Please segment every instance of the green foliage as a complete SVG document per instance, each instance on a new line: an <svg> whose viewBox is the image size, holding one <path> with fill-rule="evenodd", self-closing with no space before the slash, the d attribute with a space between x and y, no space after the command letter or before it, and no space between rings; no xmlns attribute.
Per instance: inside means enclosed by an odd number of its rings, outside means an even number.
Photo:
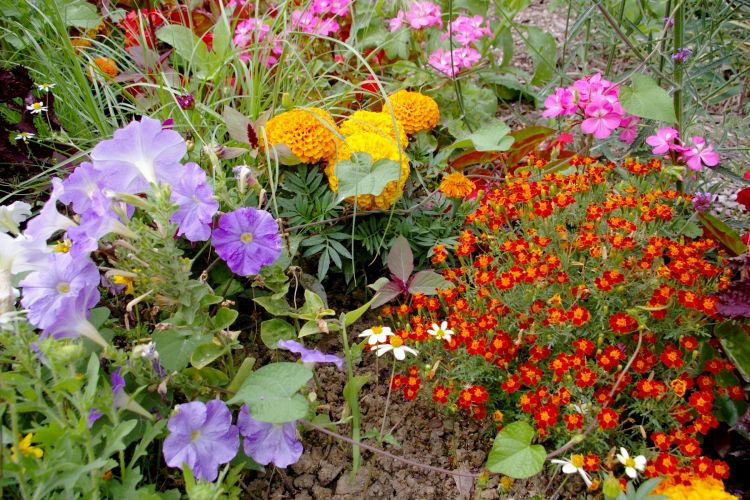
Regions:
<svg viewBox="0 0 750 500"><path fill-rule="evenodd" d="M620 88L619 99L625 111L640 117L645 118L662 121L671 124L677 121L672 100L670 96L653 80L647 76L639 74L633 74L630 79L632 83L628 86L624 86Z"/></svg>
<svg viewBox="0 0 750 500"><path fill-rule="evenodd" d="M354 152L349 160L337 161L334 173L339 180L337 204L347 198L360 195L379 195L388 183L400 179L400 166L398 162L387 159L381 159L372 164L372 157L367 153Z"/></svg>
<svg viewBox="0 0 750 500"><path fill-rule="evenodd" d="M486 466L491 472L500 473L518 479L530 477L542 471L545 462L546 452L543 446L531 444L535 434L533 429L529 424L519 421L507 425L499 432L495 438L492 449L489 453Z"/></svg>
<svg viewBox="0 0 750 500"><path fill-rule="evenodd" d="M247 378L233 398L229 400L229 404L247 404L253 417L257 420L265 422L282 423L297 420L306 416L308 409L308 400L303 396L298 394L298 390L312 378L312 371L304 366L294 363L279 362L266 365L254 372Z"/></svg>

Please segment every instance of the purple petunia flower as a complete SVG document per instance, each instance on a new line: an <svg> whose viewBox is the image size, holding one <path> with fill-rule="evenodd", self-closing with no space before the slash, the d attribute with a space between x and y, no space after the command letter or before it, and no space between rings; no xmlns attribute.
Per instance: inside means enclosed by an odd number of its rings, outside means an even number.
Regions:
<svg viewBox="0 0 750 500"><path fill-rule="evenodd" d="M229 462L235 457L239 448L239 434L238 427L232 424L232 415L224 402L220 400L213 400L206 403L196 401L181 405L176 409L176 414L169 419L167 426L170 432L163 445L163 455L168 466L178 468L187 465L195 477L213 482L217 478L219 465Z"/></svg>
<svg viewBox="0 0 750 500"><path fill-rule="evenodd" d="M266 465L273 463L276 467L284 468L297 462L303 451L303 447L296 437L296 421L277 424L257 421L252 418L246 405L242 405L238 416L237 423L240 432L243 437L243 447L245 454L252 458L257 464Z"/></svg>
<svg viewBox="0 0 750 500"><path fill-rule="evenodd" d="M315 349L307 349L301 344L293 340L280 340L277 344L279 347L301 355L301 359L303 363L334 363L339 369L343 369L343 359L335 355L327 354Z"/></svg>
<svg viewBox="0 0 750 500"><path fill-rule="evenodd" d="M114 191L135 194L147 191L150 183L161 182L170 183L178 178L182 171L180 161L187 151L186 143L179 133L172 130L164 130L160 121L143 116L139 122L135 121L116 131L111 139L100 142L91 152L95 167L105 175L104 182L106 187Z"/></svg>
<svg viewBox="0 0 750 500"><path fill-rule="evenodd" d="M57 321L57 316L64 307L65 301L73 300L87 289L96 289L100 281L98 269L94 263L88 258L75 258L66 253L53 253L48 256L46 269L35 271L30 274L20 282L23 292L22 305L29 310L28 318L31 323L40 328L45 329Z"/></svg>
<svg viewBox="0 0 750 500"><path fill-rule="evenodd" d="M25 234L34 239L46 241L56 232L62 230L75 226L75 223L69 218L59 213L57 209L57 202L63 194L64 190L63 183L60 179L55 177L51 181L53 189L49 199L45 203L41 211L34 217L27 222Z"/></svg>
<svg viewBox="0 0 750 500"><path fill-rule="evenodd" d="M63 301L62 306L52 318L48 327L44 328L40 338L51 336L57 339L86 337L104 347L106 343L97 330L88 320L91 308L95 306L101 296L96 287L84 288L80 293L69 300Z"/></svg>
<svg viewBox="0 0 750 500"><path fill-rule="evenodd" d="M72 204L73 209L77 214L81 214L88 210L91 205L94 194L101 191L103 186L104 173L96 169L93 164L86 162L82 162L63 182L64 191L60 197L60 201L65 204Z"/></svg>
<svg viewBox="0 0 750 500"><path fill-rule="evenodd" d="M239 275L246 276L257 274L263 266L271 265L277 260L281 253L281 240L277 223L270 213L250 207L238 209L223 215L219 218L218 226L213 233L212 241L218 255L227 263L230 270Z"/></svg>
<svg viewBox="0 0 750 500"><path fill-rule="evenodd" d="M98 248L98 242L101 238L110 233L115 233L132 238L138 237L126 225L121 216L114 209L112 201L102 192L98 191L93 194L88 210L81 215L79 225L68 229L67 236L72 242L70 253L75 257L88 254ZM134 210L132 206L126 206L123 216L127 218L131 216Z"/></svg>
<svg viewBox="0 0 750 500"><path fill-rule="evenodd" d="M87 429L91 429L96 421L103 416L103 413L99 412L96 408L92 407L89 412L89 413L87 417Z"/></svg>
<svg viewBox="0 0 750 500"><path fill-rule="evenodd" d="M118 398L124 393L125 383L123 376L120 373L121 369L122 368L118 366L112 373L110 377L111 383L111 388L113 395L115 399L115 405L118 406Z"/></svg>
<svg viewBox="0 0 750 500"><path fill-rule="evenodd" d="M183 235L190 241L204 241L210 239L211 229L211 223L219 207L219 203L213 198L213 191L207 180L206 173L196 164L191 162L185 165L185 171L177 183L172 185L171 201L179 207L169 221L178 225L178 236Z"/></svg>

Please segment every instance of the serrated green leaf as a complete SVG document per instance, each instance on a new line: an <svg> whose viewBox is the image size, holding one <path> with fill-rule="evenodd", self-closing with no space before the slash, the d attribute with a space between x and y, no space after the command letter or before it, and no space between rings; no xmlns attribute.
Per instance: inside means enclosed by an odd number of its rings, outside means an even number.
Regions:
<svg viewBox="0 0 750 500"><path fill-rule="evenodd" d="M237 393L228 403L233 404L247 404L253 418L262 422L280 423L289 422L305 417L308 410L308 400L299 394L298 390L312 378L312 371L301 364L285 362L268 364L253 373L246 379Z"/></svg>
<svg viewBox="0 0 750 500"><path fill-rule="evenodd" d="M505 474L510 477L518 479L530 477L542 471L546 456L544 448L540 445L531 445L534 434L533 428L525 422L514 422L505 427L497 434L487 460L487 469L492 472Z"/></svg>
<svg viewBox="0 0 750 500"><path fill-rule="evenodd" d="M631 77L631 85L620 87L619 100L624 110L629 113L640 117L657 120L669 123L676 123L676 118L672 99L666 91L658 86L654 80L647 76L639 74L633 74Z"/></svg>

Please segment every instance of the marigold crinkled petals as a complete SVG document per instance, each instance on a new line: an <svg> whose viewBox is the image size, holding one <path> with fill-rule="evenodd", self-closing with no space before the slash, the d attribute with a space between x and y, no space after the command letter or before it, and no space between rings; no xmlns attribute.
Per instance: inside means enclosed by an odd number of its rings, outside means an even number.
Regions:
<svg viewBox="0 0 750 500"><path fill-rule="evenodd" d="M396 119L402 124L407 135L412 135L420 131L432 129L437 125L440 119L440 112L437 103L430 97L417 92L412 92L405 90L401 90L387 97ZM382 109L382 112L390 115L390 108L385 104Z"/></svg>
<svg viewBox="0 0 750 500"><path fill-rule="evenodd" d="M304 163L315 163L329 159L335 155L336 147L336 126L331 116L325 111L318 108L311 107L284 112L275 116L265 124L265 138L262 134L259 138L262 144L266 139L270 145L286 145L299 160Z"/></svg>

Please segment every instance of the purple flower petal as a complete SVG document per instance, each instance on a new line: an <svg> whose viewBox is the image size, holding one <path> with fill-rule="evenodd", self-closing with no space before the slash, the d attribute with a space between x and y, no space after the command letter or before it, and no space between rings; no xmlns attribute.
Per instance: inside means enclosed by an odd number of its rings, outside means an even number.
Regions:
<svg viewBox="0 0 750 500"><path fill-rule="evenodd" d="M185 171L177 183L172 185L171 201L178 205L178 209L169 221L178 225L178 235L183 235L190 241L204 241L210 239L211 229L211 223L219 207L219 203L213 198L213 191L208 183L205 172L196 163L186 163Z"/></svg>
<svg viewBox="0 0 750 500"><path fill-rule="evenodd" d="M343 369L343 359L334 355L322 353L321 351L313 349L307 349L301 344L293 340L280 340L277 344L279 347L301 355L301 359L303 363L334 363L339 369Z"/></svg>
<svg viewBox="0 0 750 500"><path fill-rule="evenodd" d="M265 465L272 463L278 467L284 468L298 461L303 451L303 446L296 438L296 421L279 424L255 421L250 415L247 406L243 405L238 416L237 425L244 439L243 444L244 452L258 464Z"/></svg>
<svg viewBox="0 0 750 500"><path fill-rule="evenodd" d="M233 272L242 276L256 275L262 267L273 264L281 253L281 240L277 223L270 213L250 207L246 207L224 214L219 218L218 226L214 231L212 238L213 245L219 255Z"/></svg>

